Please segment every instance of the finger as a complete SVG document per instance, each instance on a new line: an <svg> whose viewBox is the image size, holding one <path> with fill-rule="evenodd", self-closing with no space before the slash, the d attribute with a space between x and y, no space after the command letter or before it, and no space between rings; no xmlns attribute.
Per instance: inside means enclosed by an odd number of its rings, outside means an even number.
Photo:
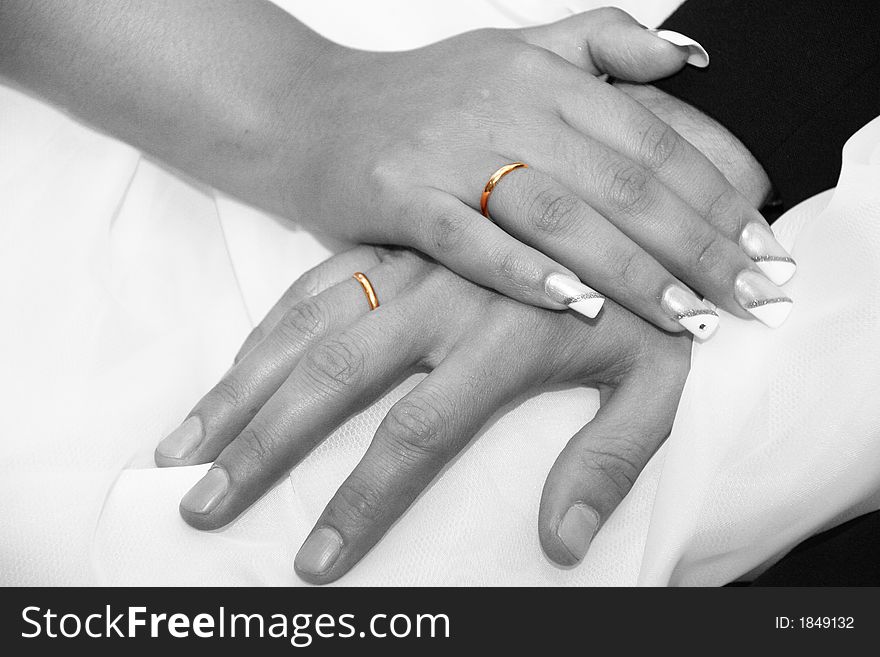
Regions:
<svg viewBox="0 0 880 657"><path fill-rule="evenodd" d="M541 252L519 241L461 201L435 189L424 191L424 213L418 217L409 216L403 224L407 244L431 256L465 278L527 304L550 309L562 309L568 307L590 318L597 317L605 299L589 286L584 284L568 269Z"/></svg>
<svg viewBox="0 0 880 657"><path fill-rule="evenodd" d="M251 331L234 359L235 364L268 334L286 312L291 308L306 299L315 296L350 277L353 272L366 270L380 263L380 256L376 247L369 245L360 245L332 257L308 271L286 290L280 300L276 302L261 322Z"/></svg>
<svg viewBox="0 0 880 657"><path fill-rule="evenodd" d="M689 330L700 338L708 338L719 324L717 314L663 267L658 261L622 231L584 202L578 195L535 168L513 172L496 187L489 201L491 215L507 232L568 266L588 285L661 328L671 331ZM669 236L673 248L679 248L674 236Z"/></svg>
<svg viewBox="0 0 880 657"><path fill-rule="evenodd" d="M311 347L287 379L240 433L220 454L207 474L181 499L180 510L182 517L197 529L212 529L225 525L244 511L349 416L365 407L411 370L427 351L427 341L432 338L438 324L428 307L412 308L405 302L381 307L355 324Z"/></svg>
<svg viewBox="0 0 880 657"><path fill-rule="evenodd" d="M297 364L309 347L367 314L369 309L362 286L351 277L319 294L303 300L283 314L274 328L197 403L181 426L160 443L156 450L155 461L160 467L186 465L208 462L216 458L222 449L243 430L266 401L275 393ZM368 277L380 296L380 302L388 303L431 266L421 258L408 252L402 252L367 271Z"/></svg>
<svg viewBox="0 0 880 657"><path fill-rule="evenodd" d="M548 152L546 139L532 149L535 154L531 163L544 169L579 192L590 178L581 177L579 182L569 183L579 170L578 163L589 164L594 142L572 137L578 133L602 144L637 164L652 179L666 187L729 240L739 244L743 251L777 284L783 284L794 274L795 262L775 238L760 213L730 183L711 161L667 124L639 103L611 86L583 76L568 76L569 83L557 85L563 95L560 110L564 119L575 130L551 142L567 153ZM629 203L631 198L639 199L638 190L629 190L622 200ZM627 191L627 187L613 185L605 192ZM644 174L639 174L635 181L644 181ZM589 107L583 100L590 97Z"/></svg>
<svg viewBox="0 0 880 657"><path fill-rule="evenodd" d="M456 351L414 389L390 409L363 458L332 498L296 557L295 570L307 582L322 584L336 580L350 570L385 534L393 523L403 514L440 471L469 441L496 410L515 396L527 384L514 368L502 366L493 350L467 348Z"/></svg>
<svg viewBox="0 0 880 657"><path fill-rule="evenodd" d="M573 191L651 256L672 275L729 312L747 318L756 301L786 296L767 280L772 289L770 296L757 297L742 294L738 280L743 271L760 275L761 270L736 242L730 239L658 179L650 170L599 142L583 136L573 129L563 127L559 145L552 148L533 143L531 169L525 172L518 170L505 177L496 187L488 202L493 218L503 224L506 216L495 209L513 189L513 205L519 204L519 212L531 212L531 235L519 235L524 242L543 250L536 242L547 230L560 229L563 235L574 219L570 216L559 219L558 214L566 207L551 206L549 215L541 215L541 208L532 208L533 200L545 190L540 184L519 194L515 193L522 180L535 176L535 170L542 171ZM589 243L575 242L569 247L578 247L586 253L577 261L564 259L553 253L547 253L580 276L585 283L623 303L596 280L587 277L576 264L593 255ZM654 316L641 314L661 327ZM633 266L628 269L628 276L639 270ZM678 308L668 308L678 317ZM638 312L637 307L624 304Z"/></svg>
<svg viewBox="0 0 880 657"><path fill-rule="evenodd" d="M606 73L618 78L638 82L647 82L670 76L680 70L686 63L703 64L701 57L692 57L689 47L676 45L648 30L623 10L608 7L582 13L551 24L524 29L522 33L526 41L551 51L593 75Z"/></svg>
<svg viewBox="0 0 880 657"><path fill-rule="evenodd" d="M539 536L546 554L559 565L571 566L583 559L595 534L628 492L648 461L669 433L687 373L687 358L681 358L662 367L644 367L620 384L592 421L577 433L564 449L551 469L544 487L539 514Z"/></svg>

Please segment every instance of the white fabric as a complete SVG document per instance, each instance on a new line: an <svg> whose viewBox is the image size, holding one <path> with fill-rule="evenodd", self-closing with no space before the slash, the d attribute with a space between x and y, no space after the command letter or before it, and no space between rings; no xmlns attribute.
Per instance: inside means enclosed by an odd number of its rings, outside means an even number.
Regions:
<svg viewBox="0 0 880 657"><path fill-rule="evenodd" d="M330 496L362 454L383 413L413 380L347 423L240 520L222 531L205 533L190 529L177 515L178 500L207 467L160 470L152 466L152 450L223 371L251 326L298 275L328 255L327 242L169 174L124 145L90 131L40 103L0 86L0 303L8 319L0 325L2 439L0 450L0 584L301 584L291 571L294 554ZM536 517L543 479L561 446L596 410L597 396L587 389L545 391L498 413L467 452L448 469L386 537L340 584L717 585L768 564L810 534L880 505L880 445L876 404L880 382L880 352L872 342L880 327L880 190L880 123L877 119L850 141L839 188L800 205L777 223L777 230L800 264L799 274L786 288L797 302L787 325L777 331L726 316L714 339L695 348L694 364L672 435L599 535L582 566L562 571L546 561L537 542ZM328 35L355 45L403 47L480 25L532 20L526 10L549 3L510 2L499 12L495 3L420 3L420 13L408 2L302 2L283 4ZM673 3L624 3L646 24L656 23ZM396 23L371 18L365 5L387 5ZM595 4L558 2L558 15Z"/></svg>

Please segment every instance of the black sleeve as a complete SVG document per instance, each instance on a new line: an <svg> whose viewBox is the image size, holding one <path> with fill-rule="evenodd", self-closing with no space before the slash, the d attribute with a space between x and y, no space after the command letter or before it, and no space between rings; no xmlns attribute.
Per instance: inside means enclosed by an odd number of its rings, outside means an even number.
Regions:
<svg viewBox="0 0 880 657"><path fill-rule="evenodd" d="M880 0L687 0L661 27L680 32L700 42L710 54L710 66L704 70L688 66L681 73L657 83L658 87L704 111L736 135L763 166L785 208L835 185L840 170L840 151L847 138L880 113Z"/></svg>

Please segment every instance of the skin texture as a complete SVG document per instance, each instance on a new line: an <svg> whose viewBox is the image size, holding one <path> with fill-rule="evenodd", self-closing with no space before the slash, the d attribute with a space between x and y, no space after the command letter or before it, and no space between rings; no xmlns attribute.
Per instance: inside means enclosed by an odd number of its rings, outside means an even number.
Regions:
<svg viewBox="0 0 880 657"><path fill-rule="evenodd" d="M677 277L734 313L745 316L732 297L734 275L754 266L735 244L745 222L758 220L751 197L742 196L707 158L652 112L648 96L635 99L593 77L601 72L640 82L670 74L682 65L686 53L648 34L621 12L604 9L550 26L518 31L482 30L414 51L389 54L355 52L329 43L269 3L205 2L54 3L9 0L0 5L0 75L185 172L262 207L351 239L409 245L429 254L466 277L532 305L558 309L543 293L543 281L550 272L570 272L668 332L681 327L658 311L659 290ZM569 382L597 385L603 393L603 410L566 448L548 478L538 523L543 546L553 560L569 565L582 556L585 523L605 520L668 431L687 370L688 339L658 330L611 302L597 322L515 303L410 253L383 254L367 249L340 256L296 284L249 340L243 358L191 414L206 437L194 452L176 460L156 455L161 466L218 460L212 485L214 509L201 513L182 507L187 522L206 530L230 522L350 413L383 392L404 372L426 368L432 375L389 413L364 461L326 508L315 533L340 536L342 543L325 572L299 572L312 582L331 582L352 567L496 408L537 384ZM511 160L526 160L532 167L505 180L490 200L491 224L474 210L488 174ZM356 269L366 270L383 296L383 308L365 317L362 293L348 277ZM230 492L217 502L217 482L229 482Z"/></svg>
<svg viewBox="0 0 880 657"><path fill-rule="evenodd" d="M318 542L335 535L341 541L332 563L315 573L303 553L327 555L308 541L296 563L299 575L313 583L332 582L354 566L496 410L519 395L543 385L570 383L600 387L603 405L596 417L571 439L549 474L541 502L539 532L545 551L555 562L570 566L582 558L586 544L573 549L560 537L577 544L578 532L559 529L562 519L573 505L589 509L600 525L620 502L651 455L668 435L689 366L690 336L662 332L611 302L600 320L588 320L576 314L529 307L477 286L412 252L360 247L327 261L295 283L247 341L235 366L190 412L204 430L201 442L187 456L173 460L157 450L157 464L168 466L214 461L214 467L181 503L183 519L199 529L214 529L230 523L344 420L379 397L405 375L420 370L430 374L390 409L362 460L326 507L313 532ZM370 313L359 284L350 277L352 269L365 272L381 295L382 306ZM217 481L229 484L226 493L217 502ZM210 509L199 506L210 498Z"/></svg>
<svg viewBox="0 0 880 657"><path fill-rule="evenodd" d="M269 3L192 0L105 3L8 0L0 6L0 75L192 176L264 208L353 241L410 246L429 255L465 277L525 303L555 309L563 307L548 297L543 283L552 272L572 275L666 331L683 330L659 305L663 289L679 280L734 314L749 317L733 297L735 276L743 269L759 271L736 243L744 224L763 220L708 159L638 102L594 77L601 72L638 83L669 75L684 65L686 51L650 34L624 13L613 8L588 12L548 26L519 30L480 30L406 53L367 53L332 44ZM490 198L491 223L477 213L480 191L493 170L516 159L531 165L505 178Z"/></svg>
<svg viewBox="0 0 880 657"><path fill-rule="evenodd" d="M576 564L589 546L591 536L614 509L669 431L688 368L690 342L657 330L615 305L592 323L570 313L540 311L506 301L412 255L362 247L333 258L297 281L249 336L237 356L234 368L195 407L186 421L202 431L199 446L183 458L170 458L157 451L158 465L175 466L216 460L232 490L226 501L205 515L181 507L182 516L196 528L213 529L234 519L348 415L382 393L404 372L421 368L433 372L416 390L397 404L381 426L367 456L326 508L312 534L320 539L337 536L342 546L320 554L334 554L337 559L320 574L298 568L300 575L314 584L333 581L349 570L380 538L443 466L508 399L546 383L562 381L590 383L600 388L603 406L596 418L572 439L549 474L540 505L539 537L547 555L562 566ZM653 87L625 85L623 90L671 123L703 150L756 207L770 194L770 183L764 171L736 138L712 119ZM362 291L348 275L366 270L385 303L380 314L366 314ZM501 357L505 354L531 354L529 359ZM400 344L411 344L413 350L401 355Z"/></svg>

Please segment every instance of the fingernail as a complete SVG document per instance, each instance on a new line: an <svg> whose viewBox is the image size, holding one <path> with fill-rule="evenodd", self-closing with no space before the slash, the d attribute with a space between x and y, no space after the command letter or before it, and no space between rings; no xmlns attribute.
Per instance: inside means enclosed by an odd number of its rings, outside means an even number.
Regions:
<svg viewBox="0 0 880 657"><path fill-rule="evenodd" d="M693 292L677 284L671 284L664 290L661 300L661 306L666 313L677 321L686 329L698 338L705 339L711 336L717 328L720 320L715 310L699 299Z"/></svg>
<svg viewBox="0 0 880 657"><path fill-rule="evenodd" d="M565 305L571 309L589 318L596 318L606 299L601 294L572 277L564 274L555 273L548 276L545 282L545 291L552 300Z"/></svg>
<svg viewBox="0 0 880 657"><path fill-rule="evenodd" d="M709 64L709 55L703 46L696 41L680 33L669 30L659 30L653 29L649 31L656 36L677 46L687 49L688 53L687 63L698 68L706 68Z"/></svg>
<svg viewBox="0 0 880 657"><path fill-rule="evenodd" d="M776 239L769 227L757 222L751 222L743 229L739 240L741 247L773 283L781 285L789 281L796 271L796 263L791 256Z"/></svg>
<svg viewBox="0 0 880 657"><path fill-rule="evenodd" d="M204 434L203 424L200 418L196 416L191 416L159 443L156 449L157 453L167 458L174 459L183 459L192 454L202 441Z"/></svg>
<svg viewBox="0 0 880 657"><path fill-rule="evenodd" d="M337 559L343 545L342 538L334 528L324 526L318 529L311 534L300 549L295 559L295 565L298 570L312 574L319 575L330 569Z"/></svg>
<svg viewBox="0 0 880 657"><path fill-rule="evenodd" d="M229 485L228 475L223 467L215 466L208 470L204 477L189 490L180 502L181 507L193 513L206 514L215 509L226 495Z"/></svg>
<svg viewBox="0 0 880 657"><path fill-rule="evenodd" d="M790 313L794 302L778 287L762 275L756 272L748 270L742 270L738 275L735 282L735 298L740 305L763 323L772 328L777 328L784 322Z"/></svg>
<svg viewBox="0 0 880 657"><path fill-rule="evenodd" d="M576 503L570 507L561 520L557 529L557 536L569 552L579 561L583 559L599 526L599 517L595 510L588 506L581 503Z"/></svg>

